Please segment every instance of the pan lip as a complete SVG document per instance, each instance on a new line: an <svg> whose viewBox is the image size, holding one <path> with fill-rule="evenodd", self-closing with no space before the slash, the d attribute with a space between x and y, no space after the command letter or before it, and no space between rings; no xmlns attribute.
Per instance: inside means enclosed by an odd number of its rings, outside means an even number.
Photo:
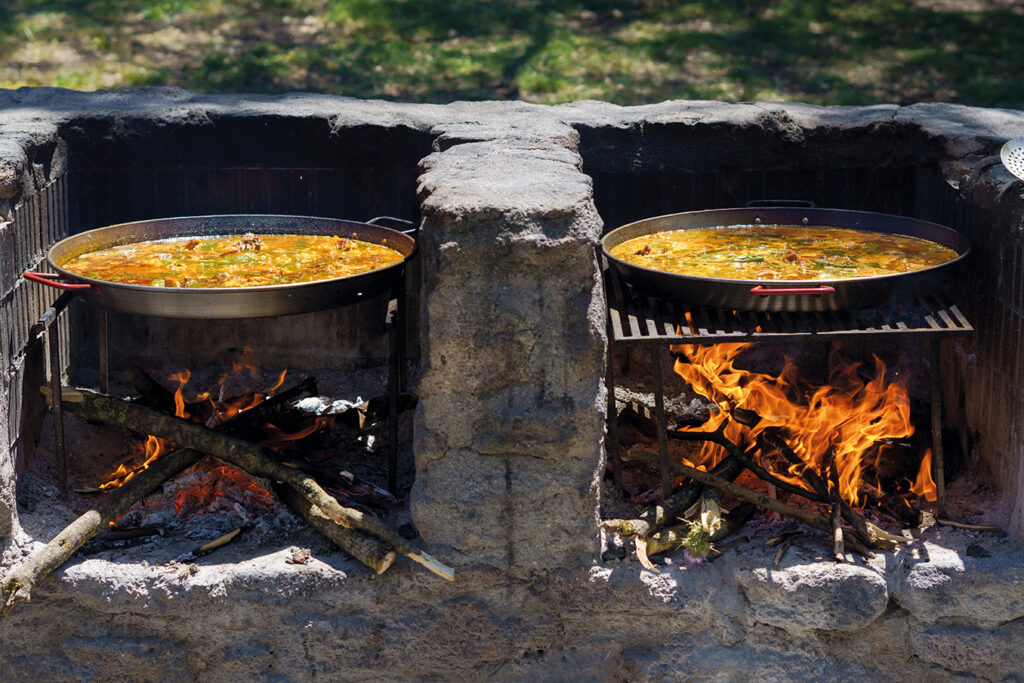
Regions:
<svg viewBox="0 0 1024 683"><path fill-rule="evenodd" d="M375 278L382 277L404 267L418 252L418 240L402 232L383 226L346 219L295 214L215 214L168 217L139 220L102 226L74 234L59 241L48 249L46 258L49 266L59 273L79 282L97 287L112 288L143 294L183 296L214 296L221 298L233 295L260 293L286 293L291 290L352 281L358 278ZM412 244L408 254L403 254L400 261L380 268L345 276L288 283L242 287L164 287L130 284L92 278L69 271L57 263L52 254L61 246L88 235L110 230L177 221L227 220L248 218L320 221L351 226L364 226L375 232L383 231L401 241ZM186 238L190 236L240 235L254 230L244 229L233 231L221 229L209 232L199 232L175 236L153 237L114 243L120 245L159 239ZM277 231L258 229L265 234L290 234L287 229Z"/></svg>
<svg viewBox="0 0 1024 683"><path fill-rule="evenodd" d="M966 258L971 250L971 245L963 234L945 225L915 218L875 212L817 207L812 208L796 207L738 207L697 210L667 214L640 219L617 227L601 237L602 255L621 270L630 270L661 277L669 277L681 281L692 280L710 285L735 286L759 285L771 288L811 287L834 284L884 282L895 279L922 276L950 267ZM940 264L901 273L843 278L761 280L751 279L719 278L699 275L689 275L651 268L627 262L610 254L607 240L628 228L681 216L694 217L710 216L716 214L743 214L755 217L778 215L783 212L822 216L832 214L848 215L864 218L877 217L920 225L927 225L956 236L963 246L962 250L952 247L958 252L956 257ZM752 221L697 225L669 228L664 230L719 229L744 225L753 225ZM917 237L903 232L871 230L849 226L828 225L867 232L885 232ZM765 227L793 225L790 221L783 223L766 221L759 224ZM649 235L663 230L652 230Z"/></svg>

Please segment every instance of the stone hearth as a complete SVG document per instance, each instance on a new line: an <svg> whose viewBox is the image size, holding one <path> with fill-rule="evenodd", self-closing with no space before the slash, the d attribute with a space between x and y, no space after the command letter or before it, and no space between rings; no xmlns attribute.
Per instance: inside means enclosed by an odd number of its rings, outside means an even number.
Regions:
<svg viewBox="0 0 1024 683"><path fill-rule="evenodd" d="M113 550L73 559L41 585L31 602L0 618L0 669L17 679L144 678L175 680L247 678L638 679L1024 677L1018 653L1024 645L1024 336L1024 189L997 161L1001 142L1024 134L1024 113L936 104L853 108L678 101L631 108L590 101L553 107L497 102L409 105L313 95L217 96L164 88L86 94L47 88L0 92L0 334L4 359L0 392L0 572L51 537L70 513L36 465L46 459L45 410L36 394L44 353L26 334L54 297L20 276L39 266L49 245L68 234L110 223L168 215L245 212L327 215L360 220L386 213L421 223L420 261L409 280L413 308L411 381L420 398L410 438L414 475L407 513L427 551L456 567L456 582L445 582L403 559L381 577L364 569L285 513L183 573L165 565L181 548ZM755 522L748 543L712 562L690 567L673 554L657 573L618 558L597 527L604 462L606 332L603 292L594 247L603 230L643 216L736 204L760 198L803 198L825 206L912 215L963 230L975 245L967 273L950 291L978 332L944 348L944 424L959 435L963 473L950 482L951 514L997 522L1011 532L1006 538L937 526L920 532L906 549L837 566L822 541L807 533L776 568L762 539L777 527ZM202 332L228 349L259 335L263 362L343 375L379 365L381 329L346 337L355 312L341 310L254 323L209 323ZM215 363L217 350L188 344L197 331L187 323L113 315L111 344L118 362ZM89 310L74 308L62 342L72 382L95 375ZM308 565L287 563L291 545L314 550Z"/></svg>

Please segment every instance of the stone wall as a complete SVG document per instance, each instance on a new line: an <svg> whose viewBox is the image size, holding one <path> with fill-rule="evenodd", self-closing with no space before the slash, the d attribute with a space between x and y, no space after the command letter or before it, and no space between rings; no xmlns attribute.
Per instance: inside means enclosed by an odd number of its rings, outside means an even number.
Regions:
<svg viewBox="0 0 1024 683"><path fill-rule="evenodd" d="M773 104L668 103L625 108L596 102L547 107L512 102L419 106L320 96L205 96L168 88L88 94L39 89L0 93L0 246L26 239L34 198L77 166L153 169L152 148L126 164L110 151L154 137L171 141L178 126L243 161L265 130L297 157L324 153L306 135L356 142L362 134L419 145L418 191L401 182L421 220L420 365L413 377L420 398L415 427L416 480L409 505L425 548L458 567L452 585L403 560L381 577L372 576L299 525L274 534L253 534L188 570L134 560L130 550L75 558L42 585L32 602L0 618L0 668L16 678L151 677L172 680L236 678L654 679L763 677L777 679L1020 677L1024 614L1023 552L1018 541L937 527L916 533L907 548L866 561L835 565L823 541L808 533L777 567L755 528L750 543L712 563L684 567L673 554L657 574L626 560L604 560L597 522L605 398L601 385L607 344L594 245L603 227L631 216L813 186L825 200L854 201L833 189L876 166L884 169L868 188L900 182L890 210L930 212L929 188L942 181L955 196L948 219L980 245L970 265L974 282L953 292L980 332L943 357L957 378L946 387L947 423L962 428L970 458L1016 506L1010 522L1020 532L1022 406L1013 391L1020 381L1020 306L1020 187L997 163L1001 140L1024 133L1024 113L937 105L830 108ZM68 512L45 483L14 477L14 459L24 446L20 412L33 356L18 327L41 310L19 273L38 263L44 243L3 254L4 343L0 448L0 523L6 568L50 536ZM313 548L310 565L288 564L289 544ZM981 327L994 308L999 325ZM12 508L20 490L22 520ZM979 385L972 367L987 369Z"/></svg>

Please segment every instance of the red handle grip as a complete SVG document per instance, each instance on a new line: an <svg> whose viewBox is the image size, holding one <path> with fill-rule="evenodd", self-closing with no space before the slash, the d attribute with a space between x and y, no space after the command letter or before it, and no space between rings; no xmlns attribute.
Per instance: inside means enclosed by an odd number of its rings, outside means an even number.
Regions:
<svg viewBox="0 0 1024 683"><path fill-rule="evenodd" d="M750 289L750 293L760 296L785 295L791 295L804 294L817 295L830 294L835 292L835 287L824 285L812 287L778 288L770 288L759 285Z"/></svg>
<svg viewBox="0 0 1024 683"><path fill-rule="evenodd" d="M72 284L55 281L61 276L51 273L37 273L29 271L23 273L25 278L55 288L68 291L89 289L93 286L89 284Z"/></svg>

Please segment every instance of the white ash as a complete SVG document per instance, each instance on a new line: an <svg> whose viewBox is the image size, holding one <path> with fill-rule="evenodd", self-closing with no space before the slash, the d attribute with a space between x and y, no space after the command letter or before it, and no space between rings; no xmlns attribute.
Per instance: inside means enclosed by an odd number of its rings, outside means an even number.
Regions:
<svg viewBox="0 0 1024 683"><path fill-rule="evenodd" d="M319 416L340 414L352 409L356 408L364 403L363 399L357 396L354 400L340 399L332 399L322 396L305 398L298 401L294 404L296 409L305 414L309 414Z"/></svg>

